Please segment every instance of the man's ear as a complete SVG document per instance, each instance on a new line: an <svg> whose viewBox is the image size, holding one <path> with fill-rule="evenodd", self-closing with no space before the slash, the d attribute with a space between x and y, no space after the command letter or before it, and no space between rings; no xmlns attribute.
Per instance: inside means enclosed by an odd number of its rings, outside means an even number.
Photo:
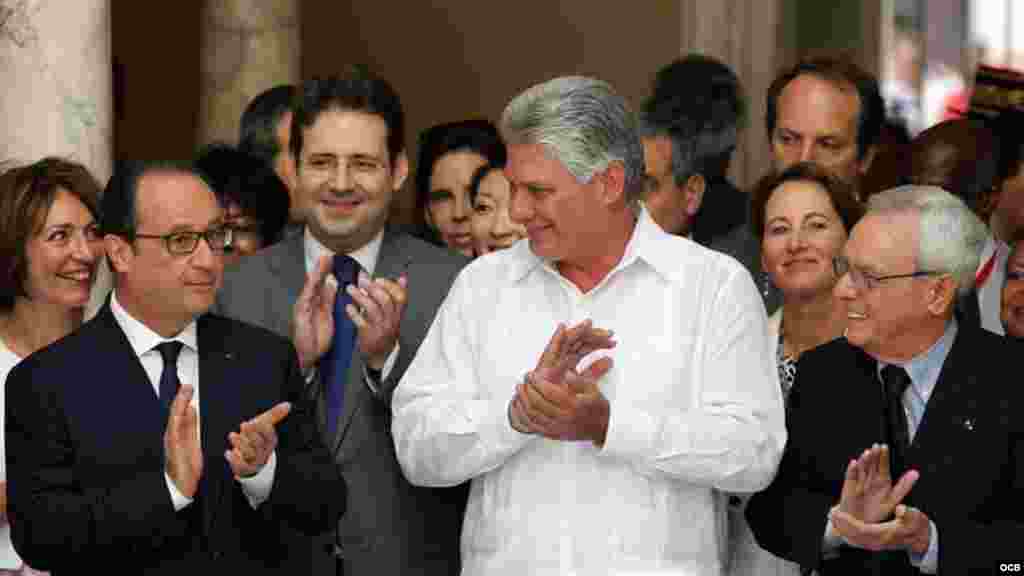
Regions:
<svg viewBox="0 0 1024 576"><path fill-rule="evenodd" d="M934 316L941 316L945 314L947 310L954 306L957 298L957 285L954 279L951 275L943 275L932 286L929 290L927 296L927 306L930 313ZM976 297L972 295L968 297Z"/></svg>
<svg viewBox="0 0 1024 576"><path fill-rule="evenodd" d="M598 174L602 183L602 199L608 205L624 202L625 196L625 168L623 163L619 161L612 161L604 171Z"/></svg>
<svg viewBox="0 0 1024 576"><path fill-rule="evenodd" d="M684 188L683 192L685 196L684 207L687 215L691 218L695 216L702 206L703 199L706 189L706 181L702 174L694 174L689 177L684 184Z"/></svg>
<svg viewBox="0 0 1024 576"><path fill-rule="evenodd" d="M409 165L407 153L404 150L399 153L394 162L392 179L393 181L392 187L395 192L401 189L409 173Z"/></svg>
<svg viewBox="0 0 1024 576"><path fill-rule="evenodd" d="M130 267L135 255L132 247L123 237L112 234L106 234L103 239L105 249L110 267L113 272L126 272Z"/></svg>

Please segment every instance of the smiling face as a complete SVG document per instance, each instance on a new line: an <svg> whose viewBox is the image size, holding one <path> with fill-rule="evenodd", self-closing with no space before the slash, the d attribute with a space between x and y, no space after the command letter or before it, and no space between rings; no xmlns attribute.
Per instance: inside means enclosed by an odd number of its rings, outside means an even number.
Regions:
<svg viewBox="0 0 1024 576"><path fill-rule="evenodd" d="M1024 338L1024 239L1017 242L1007 262L1006 277L1001 296L1001 319L1008 335L1018 338Z"/></svg>
<svg viewBox="0 0 1024 576"><path fill-rule="evenodd" d="M836 282L831 260L839 254L848 236L842 221L824 188L816 182L795 180L783 183L770 196L765 206L764 236L762 242L762 264L775 286L779 288L787 299L812 297L830 291Z"/></svg>
<svg viewBox="0 0 1024 576"><path fill-rule="evenodd" d="M30 237L25 247L25 256L27 264L24 287L28 298L35 302L45 302L68 308L82 308L87 304L102 249L102 245L94 217L79 199L64 189L58 189L56 196L37 232Z"/></svg>
<svg viewBox="0 0 1024 576"><path fill-rule="evenodd" d="M516 144L508 146L508 161L504 172L511 185L511 201L510 214L512 221L524 227L532 251L538 256L553 262L568 262L575 263L588 260L603 252L606 241L601 241L609 227L609 209L601 203L599 190L600 182L596 175L588 184L581 184L563 164L549 155L543 144Z"/></svg>
<svg viewBox="0 0 1024 576"><path fill-rule="evenodd" d="M400 188L408 172L408 164L404 153L398 155L393 166L387 145L388 127L382 116L349 110L329 109L320 113L312 125L305 129L298 171L298 179L301 192L307 203L307 226L318 241L337 253L348 253L369 243L385 226L393 193Z"/></svg>
<svg viewBox="0 0 1024 576"><path fill-rule="evenodd" d="M479 255L506 248L525 236L526 232L523 226L512 221L510 214L511 190L510 185L503 172L498 169L491 169L480 181L476 199L473 209L472 228L476 252Z"/></svg>
<svg viewBox="0 0 1024 576"><path fill-rule="evenodd" d="M857 287L851 279L852 274L845 274L836 284L834 291L836 296L846 302L848 311L847 340L873 357L889 361L908 360L925 350L934 341L935 325L944 326L945 319L937 316L929 308L932 299L928 294L936 285L936 277L899 278L878 282L875 286ZM850 267L875 277L914 273L916 269L916 257L919 240L919 215L914 212L869 213L855 225L845 246L844 252Z"/></svg>
<svg viewBox="0 0 1024 576"><path fill-rule="evenodd" d="M469 197L469 185L475 171L486 163L486 158L474 152L458 151L443 155L435 162L430 179L430 192L425 216L429 224L435 228L446 245L467 256L473 256L473 239L470 218L473 212Z"/></svg>

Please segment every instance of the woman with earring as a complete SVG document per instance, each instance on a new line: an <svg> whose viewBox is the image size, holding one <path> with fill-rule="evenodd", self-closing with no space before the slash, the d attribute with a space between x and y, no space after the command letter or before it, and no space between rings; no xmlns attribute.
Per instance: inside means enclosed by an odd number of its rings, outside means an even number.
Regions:
<svg viewBox="0 0 1024 576"><path fill-rule="evenodd" d="M805 352L842 336L846 321L846 311L841 299L833 297L832 290L838 280L833 269L833 259L841 254L849 232L864 212L854 189L814 164L799 163L761 182L752 196L751 224L755 236L761 243L762 265L768 280L782 292L782 305L769 319L770 336L775 344L780 384L784 400L788 399L800 356ZM735 534L732 543L730 574L755 576L800 575L799 566L769 553L757 545L743 515L747 497L743 495L730 496L730 531Z"/></svg>
<svg viewBox="0 0 1024 576"><path fill-rule="evenodd" d="M72 332L81 325L102 250L97 224L97 209L100 190L96 181L82 165L57 158L46 158L33 164L9 169L0 176L0 382L6 383L7 375L20 360ZM6 515L6 480L3 446L4 394L0 394L0 464L4 464L0 472L0 575L17 574L42 574L23 563L12 546Z"/></svg>

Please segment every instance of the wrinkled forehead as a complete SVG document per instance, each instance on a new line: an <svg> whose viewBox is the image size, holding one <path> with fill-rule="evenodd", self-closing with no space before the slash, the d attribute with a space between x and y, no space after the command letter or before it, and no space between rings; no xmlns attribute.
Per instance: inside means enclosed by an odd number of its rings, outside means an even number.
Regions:
<svg viewBox="0 0 1024 576"><path fill-rule="evenodd" d="M916 261L919 238L919 216L916 212L908 210L888 210L868 213L855 225L848 240L845 251L848 258L861 264L874 264L887 267L908 263L912 264Z"/></svg>
<svg viewBox="0 0 1024 576"><path fill-rule="evenodd" d="M843 79L814 73L806 73L798 76L789 82L780 93L777 115L778 125L785 127L790 124L798 126L815 127L855 128L861 106L859 94L855 86Z"/></svg>
<svg viewBox="0 0 1024 576"><path fill-rule="evenodd" d="M176 171L153 171L142 176L139 182L136 203L137 226L146 224L164 228L179 224L191 224L202 227L222 218L222 210L214 193L202 178L192 173Z"/></svg>

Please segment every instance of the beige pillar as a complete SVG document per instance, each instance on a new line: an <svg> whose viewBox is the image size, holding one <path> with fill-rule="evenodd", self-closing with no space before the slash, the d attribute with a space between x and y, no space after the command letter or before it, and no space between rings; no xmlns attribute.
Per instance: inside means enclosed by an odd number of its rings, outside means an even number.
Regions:
<svg viewBox="0 0 1024 576"><path fill-rule="evenodd" d="M300 21L298 0L206 0L202 9L201 84L198 143L202 145L216 140L233 143L237 141L240 116L245 107L254 96L275 85L298 82L300 78Z"/></svg>
<svg viewBox="0 0 1024 576"><path fill-rule="evenodd" d="M0 0L0 64L3 86L0 93L0 161L33 162L45 156L59 155L84 164L103 186L109 178L111 170L112 126L110 0ZM90 317L109 290L109 274L103 266L87 313Z"/></svg>
<svg viewBox="0 0 1024 576"><path fill-rule="evenodd" d="M746 100L746 120L740 135L738 147L731 164L731 176L738 187L748 189L771 168L771 160L764 125L766 91L780 67L777 32L780 16L780 0L693 0L682 2L682 53L699 52L719 59L733 69L742 84Z"/></svg>

